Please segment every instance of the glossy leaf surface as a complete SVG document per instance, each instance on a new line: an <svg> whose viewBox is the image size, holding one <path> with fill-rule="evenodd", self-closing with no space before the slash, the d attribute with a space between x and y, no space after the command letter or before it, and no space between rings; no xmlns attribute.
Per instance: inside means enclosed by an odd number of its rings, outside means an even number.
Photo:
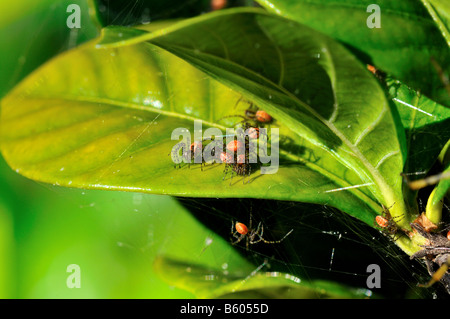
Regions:
<svg viewBox="0 0 450 319"><path fill-rule="evenodd" d="M450 98L443 86L438 73L432 63L431 58L435 60L448 75L450 71L450 39L445 18L448 13L448 1L408 0L399 1L381 0L338 0L259 0L258 2L270 11L307 25L343 42L357 54L362 61L376 66L443 105L450 107ZM379 27L368 27L378 21Z"/></svg>
<svg viewBox="0 0 450 319"><path fill-rule="evenodd" d="M248 197L292 200L332 205L370 224L380 208L379 203L399 203L394 210L403 215L400 174L403 165L402 152L397 132L400 125L392 116L390 107L379 84L347 50L333 40L297 23L253 9L237 9L202 16L147 34L122 32L120 28L109 29L102 45L87 44L54 59L25 80L2 101L2 151L10 165L25 176L41 181L66 186L138 191L185 196L222 197ZM170 140L174 128L187 128L193 133L193 120L203 120L203 127L216 127L223 130L237 121L220 119L228 115L243 114L248 105L241 103L233 109L241 95L268 111L276 119L271 126L280 129L280 168L276 174L264 175L254 172L248 184L242 183L242 177L223 181L223 167L217 164L200 169L199 164L175 170L169 154L177 141Z"/></svg>

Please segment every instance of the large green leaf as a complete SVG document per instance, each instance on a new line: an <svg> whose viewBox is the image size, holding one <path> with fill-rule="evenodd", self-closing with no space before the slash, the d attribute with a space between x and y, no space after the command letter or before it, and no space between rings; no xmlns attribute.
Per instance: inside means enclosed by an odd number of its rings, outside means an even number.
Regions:
<svg viewBox="0 0 450 319"><path fill-rule="evenodd" d="M102 46L113 47L147 41L153 43L181 57L230 87L235 89L267 110L280 122L287 125L290 129L312 145L315 153L320 149L340 163L339 172L349 168L360 178L349 184L368 186L360 191L383 202L398 203L398 207L393 209L404 213L401 198L401 183L396 173L400 173L403 165L400 143L403 137L397 136L396 125L382 90L358 61L336 42L302 25L266 14L259 10L229 10L225 13L212 14L207 18L201 17L149 35L143 35L124 41L114 41L111 33L117 34L118 29L108 29ZM239 27L239 33L230 32L231 17L235 27ZM329 171L333 166L322 164Z"/></svg>
<svg viewBox="0 0 450 319"><path fill-rule="evenodd" d="M450 107L450 98L443 86L438 73L431 62L432 57L448 75L450 71L450 38L448 32L448 27L442 17L448 16L448 6L445 1L409 0L396 1L384 0L307 0L259 0L258 2L270 11L303 23L329 35L341 41L354 50L364 62L374 65L442 104ZM370 5L378 5L380 9L381 28L369 28L365 22L373 12Z"/></svg>
<svg viewBox="0 0 450 319"><path fill-rule="evenodd" d="M344 285L335 283L330 281L302 281L301 279L290 274L278 272L268 272L264 269L265 263L263 263L251 271L246 272L241 270L237 273L230 273L227 271L204 267L200 265L191 264L187 264L171 258L160 256L155 260L154 267L156 272L165 280L170 284L189 291L199 298L247 298L251 299L258 298L271 299L275 298L282 299L293 298L297 299L318 298L367 298L372 296L372 291L363 288L359 289L351 288Z"/></svg>
<svg viewBox="0 0 450 319"><path fill-rule="evenodd" d="M330 204L370 224L381 209L379 203L390 205L396 201L392 214L405 214L401 192L402 151L397 130L397 125L383 91L370 74L348 51L331 39L297 23L253 9L240 9L209 14L143 35L139 31L135 37L118 28L110 29L104 45L88 44L54 59L25 80L2 101L2 151L9 164L20 173L32 179L65 186L138 191L186 196L271 198ZM168 154L177 141L171 141L171 131L182 126L193 132L193 119L203 120L203 129L210 126L224 129L233 122L220 121L225 115L244 114L245 102L232 109L241 94L267 110L276 120L271 127L279 127L281 138L288 142L280 144L280 168L275 175L252 173L250 184L243 184L240 179L224 180L221 164L209 166L202 171L197 167L175 169ZM190 63L186 62L166 51L172 52Z"/></svg>

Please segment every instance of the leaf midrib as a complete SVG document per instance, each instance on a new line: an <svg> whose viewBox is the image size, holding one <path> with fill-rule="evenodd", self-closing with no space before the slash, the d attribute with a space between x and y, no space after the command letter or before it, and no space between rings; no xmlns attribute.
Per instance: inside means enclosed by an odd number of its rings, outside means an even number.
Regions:
<svg viewBox="0 0 450 319"><path fill-rule="evenodd" d="M77 101L91 103L101 103L113 106L150 112L178 118L189 121L200 120L207 125L212 127L216 127L222 130L226 130L226 127L219 124L207 121L191 116L170 111L161 110L154 108L131 103L129 102L124 102L107 98L102 98L85 96L59 95L57 97L53 96L50 98L70 101ZM284 150L279 149L280 154L292 160L304 163L309 168L319 173L343 188L351 186L347 181L327 170L303 158ZM347 190L353 193L359 198L363 200L375 211L379 208L379 205L375 202L363 192L356 188ZM39 95L34 94L32 98L40 98L45 99L51 96ZM44 162L50 159L45 159ZM62 153L59 157L64 155Z"/></svg>

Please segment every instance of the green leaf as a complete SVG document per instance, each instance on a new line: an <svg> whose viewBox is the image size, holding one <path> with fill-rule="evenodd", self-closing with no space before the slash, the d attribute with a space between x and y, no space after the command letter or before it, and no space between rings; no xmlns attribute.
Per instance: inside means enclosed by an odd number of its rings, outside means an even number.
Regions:
<svg viewBox="0 0 450 319"><path fill-rule="evenodd" d="M443 86L438 74L430 61L433 57L443 70L449 75L450 44L447 32L448 28L435 17L431 17L424 4L429 1L413 0L394 1L386 0L339 0L257 0L261 5L271 11L307 25L345 43L349 47L366 63L371 64L388 73L443 105L450 107L450 98ZM381 28L368 28L366 22L372 12L368 8L372 4L378 5L380 9ZM448 6L435 1L438 6L440 15L448 14Z"/></svg>
<svg viewBox="0 0 450 319"><path fill-rule="evenodd" d="M408 152L407 159L405 166L405 173L418 173L425 174L435 162L444 146L448 141L450 137L450 109L439 104L431 100L419 92L388 76L385 83L388 89L389 95L396 107L406 133L407 148ZM421 178L424 176L419 174L417 176L411 175L410 179Z"/></svg>
<svg viewBox="0 0 450 319"><path fill-rule="evenodd" d="M406 136L408 154L404 169L405 176L408 181L414 181L425 177L428 171L432 168L442 149L448 141L450 137L450 109L439 104L429 99L421 93L414 90L399 81L388 77L386 81L390 96L398 111L405 130ZM417 190L412 190L408 187L405 187L404 197L408 199L411 210L417 210ZM439 204L434 193L432 198L429 198L428 202L433 204L429 207L434 207ZM441 196L442 189L436 195Z"/></svg>
<svg viewBox="0 0 450 319"><path fill-rule="evenodd" d="M336 42L304 26L254 10L242 10L231 10L191 20L168 29L132 39L129 44L147 40L181 57L218 80L240 92L270 112L273 116L311 144L323 150L341 163L340 171L350 166L360 178L349 185L370 185L366 188L381 202L399 203L397 209L403 214L399 177L394 174L401 172L402 160L399 142L389 145L383 142L394 137L397 142L396 125L382 91L355 58ZM107 40L103 45L107 47L121 46L124 42L112 43L110 32L118 32L114 29L105 31ZM233 26L241 26L239 33L230 32L230 16L233 16ZM379 145L381 152L375 150L374 145ZM204 29L215 30L205 34ZM292 49L293 44L298 45L299 49Z"/></svg>
<svg viewBox="0 0 450 319"><path fill-rule="evenodd" d="M87 44L60 56L44 66L24 81L2 101L2 152L10 166L29 178L62 186L146 192L184 196L223 197L249 197L301 201L334 206L371 225L374 217L381 209L379 202L389 206L396 202L391 215L405 215L401 191L402 152L397 131L401 124L395 121L383 91L371 75L347 50L333 40L297 23L253 9L240 9L219 12L184 21L171 27L135 37L116 28L107 31L109 45ZM171 132L176 128L187 128L193 133L193 120L203 120L203 128L216 127L223 130L234 121L220 121L225 116L245 113L245 102L233 109L241 94L269 112L276 120L271 126L280 128L280 168L276 174L252 173L249 185L236 178L223 181L223 167L219 165L175 169L169 154L176 142L171 140ZM172 52L190 63L186 62L166 51Z"/></svg>
<svg viewBox="0 0 450 319"><path fill-rule="evenodd" d="M90 0L92 9L97 17L102 26L115 25L130 25L147 24L152 23L156 20L169 19L194 16L198 15L210 10L211 5L209 0L168 0L164 1L146 0L134 0L132 5L127 1Z"/></svg>
<svg viewBox="0 0 450 319"><path fill-rule="evenodd" d="M155 272L159 274L162 278L170 284L193 293L197 298L246 298L253 299L257 298L272 299L284 299L349 298L355 299L360 298L369 298L373 293L366 289L356 289L340 284L329 281L304 281L297 277L286 273L276 272L268 272L264 271L264 263L252 270L241 269L240 273L230 273L226 270L221 271L190 263L187 264L171 258L161 256L155 260L154 266Z"/></svg>

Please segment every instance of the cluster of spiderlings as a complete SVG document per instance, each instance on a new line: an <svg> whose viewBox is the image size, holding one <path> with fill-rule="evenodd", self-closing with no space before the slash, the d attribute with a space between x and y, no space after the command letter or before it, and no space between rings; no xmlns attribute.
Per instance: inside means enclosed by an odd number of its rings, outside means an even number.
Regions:
<svg viewBox="0 0 450 319"><path fill-rule="evenodd" d="M250 160L250 155L255 154L256 150L252 146L249 139L257 140L260 136L260 128L264 128L265 125L272 123L273 119L268 113L262 110L249 101L250 106L245 110L244 115L239 114L235 115L226 116L226 118L231 117L241 117L243 120L235 124L235 129L242 129L242 131L247 133L243 138L244 143L238 140L235 140L224 144L224 151L220 156L221 162L225 164L223 180L227 175L230 170L231 174L230 184L234 174L242 176L249 176L253 170L257 169L257 164ZM227 152L227 150L233 154L234 156ZM241 100L242 98L238 100L237 105Z"/></svg>
<svg viewBox="0 0 450 319"><path fill-rule="evenodd" d="M222 152L215 152L216 148L212 147L209 159L218 162L225 164L223 181L229 172L231 172L230 185L234 174L241 176L249 176L251 172L257 169L258 164L256 160L251 160L251 156L256 156L256 145L252 142L259 139L261 133L260 129L273 121L272 117L266 112L261 110L252 103L249 102L250 106L245 110L244 115L231 115L225 117L240 117L244 119L233 126L236 131L235 140L229 141L226 136L216 136L212 141L211 139L194 142L188 147L183 143L179 143L177 148L172 149L172 158L181 158L183 162L189 165L196 163L201 163L201 170L206 163L204 156L204 147L208 147L210 142L221 144ZM182 164L178 164L179 169ZM241 100L239 98L237 105ZM266 139L267 142L267 135L265 135ZM245 177L243 181L245 184Z"/></svg>
<svg viewBox="0 0 450 319"><path fill-rule="evenodd" d="M188 163L188 168L192 164L201 164L201 168L203 171L203 166L206 165L206 161L216 162L225 164L224 175L224 179L230 169L232 174L243 175L250 175L251 169L250 153L254 154L255 151L250 142L250 137L246 135L241 136L241 140L237 139L227 142L226 136L222 137L217 137L213 140L210 139L196 142L194 142L188 147L183 143L179 143L177 147L172 150L172 158L181 158L183 163ZM221 152L216 152L215 145L220 146ZM179 164L175 164L175 168L181 168L181 163ZM205 155L204 152L209 152L210 152L209 156ZM204 156L209 157L206 160Z"/></svg>

